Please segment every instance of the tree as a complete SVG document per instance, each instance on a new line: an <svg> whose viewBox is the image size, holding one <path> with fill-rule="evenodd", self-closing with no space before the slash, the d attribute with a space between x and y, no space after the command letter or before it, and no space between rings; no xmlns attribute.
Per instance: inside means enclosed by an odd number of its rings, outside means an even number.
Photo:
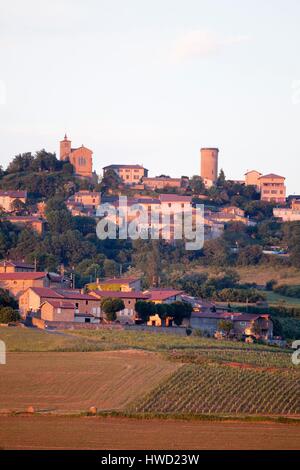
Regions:
<svg viewBox="0 0 300 470"><path fill-rule="evenodd" d="M220 320L218 326L222 332L223 331L226 335L227 336L229 336L230 332L232 331L234 326L232 321L226 320Z"/></svg>
<svg viewBox="0 0 300 470"><path fill-rule="evenodd" d="M205 185L202 178L200 176L196 175L194 175L191 179L189 184L191 189L193 192L193 193L197 195L205 193Z"/></svg>
<svg viewBox="0 0 300 470"><path fill-rule="evenodd" d="M15 322L20 320L20 316L19 316L18 312L11 307L0 307L0 323L7 324L11 322Z"/></svg>
<svg viewBox="0 0 300 470"><path fill-rule="evenodd" d="M8 174L9 173L17 173L24 172L30 170L34 160L34 158L31 153L32 152L28 152L22 154L16 155L9 165L7 169Z"/></svg>
<svg viewBox="0 0 300 470"><path fill-rule="evenodd" d="M170 315L173 319L175 324L179 327L181 325L183 320L186 319L190 319L191 315L193 311L193 308L191 304L187 302L177 301L175 301L170 305L171 309Z"/></svg>
<svg viewBox="0 0 300 470"><path fill-rule="evenodd" d="M117 312L121 311L125 309L125 305L123 300L118 298L106 298L101 301L101 307L104 312L106 315L107 320L112 322L116 321L117 317Z"/></svg>
<svg viewBox="0 0 300 470"><path fill-rule="evenodd" d="M225 174L223 169L221 169L217 180L217 186L220 187L224 187L225 183L226 183L226 179Z"/></svg>
<svg viewBox="0 0 300 470"><path fill-rule="evenodd" d="M143 301L141 300L136 302L135 307L136 313L137 311L138 316L142 323L147 323L149 320L150 316L154 314L155 312L155 306L153 302Z"/></svg>

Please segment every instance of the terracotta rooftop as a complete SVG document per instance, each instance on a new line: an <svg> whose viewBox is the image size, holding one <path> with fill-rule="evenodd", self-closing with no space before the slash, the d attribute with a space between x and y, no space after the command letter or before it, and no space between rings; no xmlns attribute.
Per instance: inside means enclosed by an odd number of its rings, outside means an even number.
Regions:
<svg viewBox="0 0 300 470"><path fill-rule="evenodd" d="M11 273L0 273L0 281L3 280L32 280L41 279L45 277L46 277L47 273L45 272L15 272Z"/></svg>
<svg viewBox="0 0 300 470"><path fill-rule="evenodd" d="M171 297L178 296L184 294L184 291L180 290L170 289L152 289L148 291L143 292L148 295L149 295L149 300L151 300L156 301L154 300L161 301L166 300Z"/></svg>
<svg viewBox="0 0 300 470"><path fill-rule="evenodd" d="M259 179L267 178L271 178L270 179L272 178L275 179L279 178L282 179L286 179L285 177L275 174L271 173L269 174L260 176Z"/></svg>
<svg viewBox="0 0 300 470"><path fill-rule="evenodd" d="M140 292L138 291L129 291L131 292L123 291L111 291L107 290L107 291L96 290L91 292L91 295L94 295L98 297L116 298L127 299L141 299L148 300L149 298L149 294Z"/></svg>
<svg viewBox="0 0 300 470"><path fill-rule="evenodd" d="M48 299L41 305L48 303L55 308L68 309L75 309L75 304L70 302L58 300Z"/></svg>

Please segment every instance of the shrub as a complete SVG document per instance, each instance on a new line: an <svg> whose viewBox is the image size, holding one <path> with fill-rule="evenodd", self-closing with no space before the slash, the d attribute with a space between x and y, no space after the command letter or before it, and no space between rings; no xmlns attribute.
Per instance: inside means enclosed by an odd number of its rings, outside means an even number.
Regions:
<svg viewBox="0 0 300 470"><path fill-rule="evenodd" d="M1 307L0 310L0 323L7 324L11 322L15 322L20 320L20 317L18 312L11 307Z"/></svg>

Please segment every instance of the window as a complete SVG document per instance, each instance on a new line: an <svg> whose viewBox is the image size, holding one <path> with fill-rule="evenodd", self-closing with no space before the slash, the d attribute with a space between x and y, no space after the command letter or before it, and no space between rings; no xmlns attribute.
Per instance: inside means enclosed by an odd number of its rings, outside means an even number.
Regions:
<svg viewBox="0 0 300 470"><path fill-rule="evenodd" d="M61 314L61 308L57 308L57 313L60 314Z"/></svg>
<svg viewBox="0 0 300 470"><path fill-rule="evenodd" d="M91 321L91 319L89 318L85 318L85 323L90 323Z"/></svg>

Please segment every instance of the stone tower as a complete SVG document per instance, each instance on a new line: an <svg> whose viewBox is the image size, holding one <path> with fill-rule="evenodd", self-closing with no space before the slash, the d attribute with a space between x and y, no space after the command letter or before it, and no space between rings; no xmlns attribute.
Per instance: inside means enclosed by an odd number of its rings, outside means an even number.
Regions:
<svg viewBox="0 0 300 470"><path fill-rule="evenodd" d="M60 160L65 160L70 157L71 149L71 142L72 141L68 140L66 133L65 136L63 140L61 141L60 142Z"/></svg>
<svg viewBox="0 0 300 470"><path fill-rule="evenodd" d="M201 148L201 169L200 173L206 187L210 187L217 181L218 175L218 160L219 148Z"/></svg>

